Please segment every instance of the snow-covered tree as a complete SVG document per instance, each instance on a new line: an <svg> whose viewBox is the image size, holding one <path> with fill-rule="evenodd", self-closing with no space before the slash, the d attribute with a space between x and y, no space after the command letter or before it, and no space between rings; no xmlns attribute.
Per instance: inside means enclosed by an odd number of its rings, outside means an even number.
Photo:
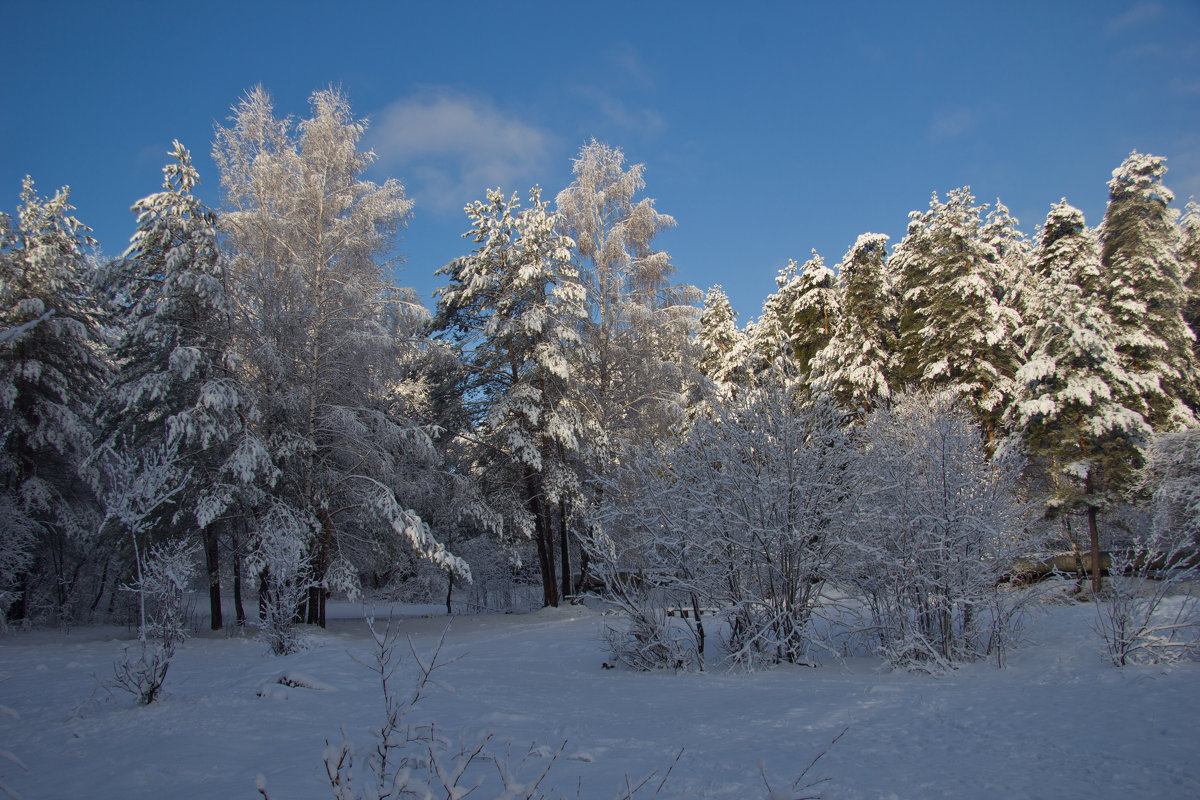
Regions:
<svg viewBox="0 0 1200 800"><path fill-rule="evenodd" d="M762 314L751 330L749 348L754 354L754 372L760 376L766 371L780 371L792 385L804 381L809 375L812 359L829 341L840 313L834 273L825 266L822 257L813 250L812 258L799 268L793 260L776 276L777 290L764 303Z"/></svg>
<svg viewBox="0 0 1200 800"><path fill-rule="evenodd" d="M1009 284L1013 278L996 246L996 235L984 236L983 206L976 206L968 187L953 190L943 204L934 193L927 212L912 212L907 234L892 255L891 268L898 274L901 297L900 340L901 367L900 379L907 384L936 390L950 389L966 397L989 439L995 438L1002 413L1011 397L1011 382L1019 360L1014 335L1021 322L1019 313L1012 303Z"/></svg>
<svg viewBox="0 0 1200 800"><path fill-rule="evenodd" d="M0 491L16 531L34 529L37 549L11 584L0 588L14 597L8 611L12 618L29 618L41 591L57 613L65 614L76 600L77 576L91 553L88 538L94 530L95 499L77 471L91 450L94 432L90 413L106 374L99 310L91 297L86 247L91 243L87 228L70 214L69 191L64 188L48 199L37 196L32 179L25 178L16 224L8 215L0 215L0 329L7 333L0 347L0 425L4 458L0 459Z"/></svg>
<svg viewBox="0 0 1200 800"><path fill-rule="evenodd" d="M1193 340L1193 356L1200 364L1200 205L1193 200L1188 203L1180 223L1180 245L1179 252L1185 295L1183 314L1184 318L1196 339Z"/></svg>
<svg viewBox="0 0 1200 800"><path fill-rule="evenodd" d="M1147 421L1158 431L1196 426L1200 399L1197 366L1193 352L1195 337L1181 314L1186 305L1178 246L1174 212L1169 206L1175 196L1161 183L1166 171L1165 158L1133 152L1112 174L1109 202L1100 231L1103 278L1099 299L1117 326L1118 337L1115 344L1125 370L1141 383L1140 395L1145 404Z"/></svg>
<svg viewBox="0 0 1200 800"><path fill-rule="evenodd" d="M1032 354L1016 374L1016 395L1005 420L1007 427L1021 436L1030 454L1047 462L1052 476L1052 492L1047 505L1051 513L1086 511L1092 552L1093 587L1100 589L1098 514L1130 494L1151 432L1141 412L1138 379L1126 371L1115 348L1119 332L1101 304L1085 290L1095 288L1101 276L1099 247L1094 232L1086 227L1082 213L1062 200L1051 209L1040 236L1033 264L1037 290L1030 303L1030 323L1021 334Z"/></svg>
<svg viewBox="0 0 1200 800"><path fill-rule="evenodd" d="M574 256L586 294L587 317L581 325L584 357L576 363L576 382L588 390L588 413L614 444L665 434L684 420L689 374L696 360L692 350L699 293L693 286L669 283L675 270L666 251L653 249L653 238L676 224L671 216L656 211L654 199L636 197L645 187L643 164L626 165L622 150L593 140L581 148L573 166L574 181L556 196L557 211L562 215L564 232L575 241Z"/></svg>
<svg viewBox="0 0 1200 800"><path fill-rule="evenodd" d="M476 201L466 208L472 229L466 234L477 244L471 255L455 260L439 271L449 278L449 285L440 289L435 329L447 332L454 340L469 373L464 390L468 403L477 403L475 435L481 443L475 464L487 481L521 497L514 527L536 541L546 606L559 604L558 573L562 576L562 594L570 594L569 508L577 504L583 489L578 472L591 435L571 381L571 351L579 346L579 323L585 317L584 290L571 259L571 240L560 232L563 221L549 211L537 188L530 191L530 208L520 211L516 195L506 199L499 190L489 190L486 201ZM555 569L555 524L557 518L561 571Z"/></svg>
<svg viewBox="0 0 1200 800"><path fill-rule="evenodd" d="M839 564L846 560L850 522L846 474L855 452L840 410L827 398L815 398L802 405L778 382L747 389L709 418L700 418L686 435L626 454L606 486L613 503L603 513L604 531L593 540L598 559L605 565L604 576L622 597L628 625L610 640L621 657L646 667L654 656L681 652L663 619L670 607L692 608L693 641L697 659L703 654L704 633L702 609L721 608L730 658L743 663L811 660L812 618L825 581L834 580Z"/></svg>
<svg viewBox="0 0 1200 800"><path fill-rule="evenodd" d="M893 404L876 409L863 425L861 452L850 472L858 505L853 524L859 557L846 571L850 583L864 595L877 650L891 665L933 672L992 654L1000 661L1013 632L1015 602L1020 600L1000 586L1000 579L1032 542L1024 538L1014 488L1022 465L1006 455L990 459L972 413L964 408L962 397L946 391L939 394L921 392L899 395Z"/></svg>
<svg viewBox="0 0 1200 800"><path fill-rule="evenodd" d="M252 428L258 412L253 395L242 379L232 338L232 304L217 243L216 216L193 195L199 180L187 149L176 141L164 172L163 191L136 202L137 230L125 255L102 269L96 282L112 294L111 304L118 331L113 353L114 371L100 411L108 440L129 439L139 446L172 444L193 478L175 504L162 509L159 536L188 536L195 525L206 556L212 628L222 626L220 548L221 519L251 482L270 475L273 469L265 446Z"/></svg>
<svg viewBox="0 0 1200 800"><path fill-rule="evenodd" d="M745 382L745 365L738 361L738 356L743 355L745 335L736 325L736 314L722 288L719 284L708 291L700 316L696 341L700 351L700 371L707 378L715 383L725 395L729 395L734 387Z"/></svg>
<svg viewBox="0 0 1200 800"><path fill-rule="evenodd" d="M226 194L226 210L220 217L230 260L242 361L261 402L260 430L281 477L270 490L270 508L287 505L286 517L303 522L288 528L317 530L309 550L312 583L307 610L309 622L324 622L324 594L336 585L354 590L359 561L376 548L405 540L425 557L466 576L469 569L434 539L425 521L398 500L404 493L394 483L406 461L427 459L432 451L428 433L397 412L377 366L392 360L399 345L386 326L386 308L395 293L384 277L385 261L412 206L396 180L379 185L361 178L374 156L357 148L367 124L353 117L346 97L337 90L316 91L310 99L312 116L300 122L275 117L270 97L260 88L253 90L235 107L230 126L218 128L214 154Z"/></svg>
<svg viewBox="0 0 1200 800"><path fill-rule="evenodd" d="M842 407L857 414L865 414L890 396L893 388L888 381L892 373L895 347L897 308L890 291L887 268L887 236L880 234L863 234L847 252L838 268L838 284L840 313L828 344L813 357L811 382L822 390L830 392Z"/></svg>
<svg viewBox="0 0 1200 800"><path fill-rule="evenodd" d="M1153 440L1149 449L1144 478L1145 488L1152 494L1154 513L1153 523L1155 539L1161 542L1180 543L1193 549L1200 544L1200 427L1187 430L1160 434Z"/></svg>

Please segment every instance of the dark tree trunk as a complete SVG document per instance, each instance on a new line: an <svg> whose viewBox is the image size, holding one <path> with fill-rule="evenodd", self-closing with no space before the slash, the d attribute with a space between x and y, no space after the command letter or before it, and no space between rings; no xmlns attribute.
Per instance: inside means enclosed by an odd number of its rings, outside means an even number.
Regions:
<svg viewBox="0 0 1200 800"><path fill-rule="evenodd" d="M1088 505L1087 514L1091 552L1091 578L1093 594L1099 594L1103 587L1103 581L1098 528L1097 521L1097 510L1095 505ZM1089 498L1095 490L1094 479L1091 471L1089 470L1086 481L1086 491Z"/></svg>
<svg viewBox="0 0 1200 800"><path fill-rule="evenodd" d="M572 574L570 564L570 556L568 534L568 507L565 501L559 500L559 539L561 559L561 594L564 599L571 596L575 593L572 584Z"/></svg>
<svg viewBox="0 0 1200 800"><path fill-rule="evenodd" d="M531 468L525 467L525 474L527 501L527 506L535 521L535 534L542 580L544 606L558 606L558 590L554 567L553 537L545 507L541 498L536 475Z"/></svg>
<svg viewBox="0 0 1200 800"><path fill-rule="evenodd" d="M220 574L219 538L215 526L209 525L203 532L204 545L209 589L210 611L210 630L220 630L223 626Z"/></svg>
<svg viewBox="0 0 1200 800"><path fill-rule="evenodd" d="M241 550L240 539L235 529L232 534L233 556L233 592L235 608L235 618L237 627L244 627L246 623L246 616L243 602L242 585L242 577L243 555Z"/></svg>
<svg viewBox="0 0 1200 800"><path fill-rule="evenodd" d="M445 600L446 612L448 616L453 614L452 609L452 594L454 586L454 572L447 570L447 586Z"/></svg>
<svg viewBox="0 0 1200 800"><path fill-rule="evenodd" d="M260 622L266 620L270 601L269 592L269 573L266 568L259 573L258 602L258 609Z"/></svg>
<svg viewBox="0 0 1200 800"><path fill-rule="evenodd" d="M1089 506L1087 511L1091 552L1091 578L1093 594L1099 594L1103 587L1103 579L1100 546L1097 519L1097 509L1093 506Z"/></svg>

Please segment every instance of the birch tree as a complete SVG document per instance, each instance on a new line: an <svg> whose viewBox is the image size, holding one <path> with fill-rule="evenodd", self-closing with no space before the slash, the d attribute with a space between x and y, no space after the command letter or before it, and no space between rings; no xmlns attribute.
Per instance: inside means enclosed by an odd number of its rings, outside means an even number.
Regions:
<svg viewBox="0 0 1200 800"><path fill-rule="evenodd" d="M281 477L270 490L273 504L287 504L288 531L314 531L308 546L312 579L306 619L324 624L324 596L330 588L356 589L358 568L353 557L356 543L369 542L382 546L393 539L405 540L424 556L465 576L469 568L434 539L426 522L399 502L392 480L405 458L425 458L431 450L427 431L390 411L378 367L398 345L383 323L385 305L394 290L383 278L389 255L413 205L395 179L379 185L361 178L374 156L358 149L367 124L354 118L345 95L333 89L315 92L310 99L311 116L301 121L276 118L269 95L257 87L234 108L229 127L218 127L214 152L227 202L221 219L239 297L239 331L248 378L262 399L261 429Z"/></svg>

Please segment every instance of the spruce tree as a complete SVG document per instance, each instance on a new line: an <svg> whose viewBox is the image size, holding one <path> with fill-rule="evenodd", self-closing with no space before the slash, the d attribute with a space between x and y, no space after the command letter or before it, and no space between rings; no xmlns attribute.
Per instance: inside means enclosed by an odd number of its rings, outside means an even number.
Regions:
<svg viewBox="0 0 1200 800"><path fill-rule="evenodd" d="M996 435L1001 417L1012 393L1012 378L1019 361L1013 334L1020 324L1020 314L1011 304L1007 273L993 237L984 236L983 206L976 206L968 187L952 191L944 204L934 194L928 211L912 213L907 235L893 254L892 265L899 275L902 310L900 322L900 380L931 390L950 389L964 397L990 440Z"/></svg>
<svg viewBox="0 0 1200 800"><path fill-rule="evenodd" d="M103 268L99 280L112 295L111 303L118 332L113 354L114 373L99 411L106 439L114 447L151 448L169 446L178 449L180 466L190 471L191 479L173 504L161 506L153 526L158 536L176 536L198 525L206 560L210 594L210 619L214 631L222 626L220 540L223 517L256 481L273 471L265 445L252 428L258 414L254 396L241 377L231 330L232 305L218 245L216 216L193 195L199 180L188 150L176 141L164 170L163 191L139 200L132 209L137 216L137 229L124 256Z"/></svg>
<svg viewBox="0 0 1200 800"><path fill-rule="evenodd" d="M1200 206L1194 201L1189 201L1180 223L1180 241L1179 256L1183 280L1184 295L1183 316L1195 338L1192 345L1193 353L1196 363L1200 366Z"/></svg>
<svg viewBox="0 0 1200 800"><path fill-rule="evenodd" d="M700 371L726 394L730 393L735 385L744 381L744 366L735 359L739 346L746 336L736 326L736 314L722 288L719 284L708 291L700 317L697 341L700 348Z"/></svg>
<svg viewBox="0 0 1200 800"><path fill-rule="evenodd" d="M888 284L887 261L887 236L880 234L863 234L847 252L838 268L838 286L841 311L830 341L813 359L812 378L814 385L831 392L841 407L857 414L865 414L892 395L893 387L889 383L895 346L896 309Z"/></svg>
<svg viewBox="0 0 1200 800"><path fill-rule="evenodd" d="M1139 410L1138 381L1125 371L1114 345L1118 331L1103 307L1087 290L1099 276L1099 251L1095 234L1086 227L1082 213L1063 201L1053 207L1041 232L1033 269L1037 292L1031 299L1031 321L1023 333L1032 355L1016 374L1016 397L1004 421L1021 436L1030 454L1045 461L1052 474L1052 491L1047 510L1052 515L1082 511L1087 515L1092 556L1091 569L1094 590L1100 589L1098 514L1127 497L1135 482L1151 431Z"/></svg>
<svg viewBox="0 0 1200 800"><path fill-rule="evenodd" d="M0 328L7 336L0 346L0 496L14 518L6 528L35 530L32 558L22 560L25 566L0 593L11 593L10 618L26 618L40 589L59 614L69 615L80 567L89 556L87 538L93 533L95 497L78 472L93 448L94 428L90 414L107 374L101 313L92 297L90 268L85 249L92 244L88 228L72 216L67 187L47 200L37 195L31 178L24 179L17 221L0 214Z"/></svg>
<svg viewBox="0 0 1200 800"><path fill-rule="evenodd" d="M1184 320L1185 297L1174 215L1170 205L1175 196L1161 183L1166 171L1165 158L1134 152L1115 170L1109 183L1110 199L1100 231L1102 283L1098 297L1117 327L1116 347L1125 370L1137 381L1147 420L1155 430L1173 430L1198 425L1196 413L1200 406L1196 362L1193 352L1195 336Z"/></svg>

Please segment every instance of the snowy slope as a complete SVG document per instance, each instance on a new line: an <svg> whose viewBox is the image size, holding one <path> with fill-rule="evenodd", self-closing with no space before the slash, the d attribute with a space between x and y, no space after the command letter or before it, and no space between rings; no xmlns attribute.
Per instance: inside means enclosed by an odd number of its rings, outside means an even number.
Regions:
<svg viewBox="0 0 1200 800"><path fill-rule="evenodd" d="M1033 620L1031 638L1002 671L981 663L938 678L880 671L874 659L854 658L817 668L785 667L753 673L651 674L606 668L598 631L612 619L581 606L525 614L455 617L443 654L462 657L439 673L454 691L433 690L415 712L447 732L494 733L521 754L533 745L564 749L544 787L552 797L611 798L626 774L635 779L669 766L682 746L683 753L660 797L766 797L759 765L777 788L788 783L844 729L849 729L805 779L829 777L817 790L826 798L1200 798L1200 664L1119 669L1103 666L1089 606L1055 605ZM28 771L0 759L0 781L25 798L253 798L259 772L276 800L329 797L321 757L326 741L339 742L341 725L357 747L367 748L382 712L372 674L351 656L372 657L363 621L341 618L315 634L310 651L275 659L255 640L204 634L182 644L168 677L168 699L150 708L133 708L130 697L96 688L131 637L123 628L4 634L0 639L0 703L18 713L21 719L0 718L0 747L22 760ZM432 649L447 618L411 615L400 624L422 654ZM318 689L272 684L281 673Z"/></svg>

